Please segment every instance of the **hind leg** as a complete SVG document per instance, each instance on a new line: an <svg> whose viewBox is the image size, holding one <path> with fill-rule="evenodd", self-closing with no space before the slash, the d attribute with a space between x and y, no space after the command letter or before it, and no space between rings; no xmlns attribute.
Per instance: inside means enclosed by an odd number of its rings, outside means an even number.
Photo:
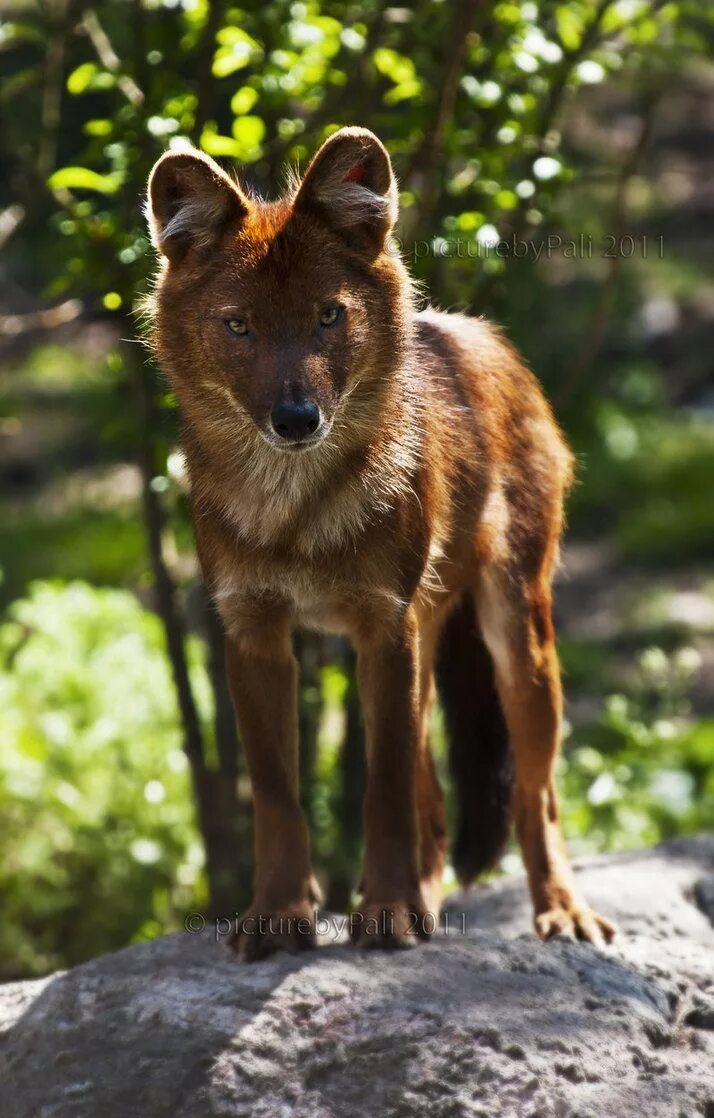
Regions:
<svg viewBox="0 0 714 1118"><path fill-rule="evenodd" d="M561 933L593 942L611 941L615 930L610 922L593 912L578 894L562 836L553 772L560 740L562 704L559 669L551 617L551 597L547 578L530 585L508 577L507 573L490 567L482 574L476 594L483 635L495 664L498 690L508 728L515 769L514 815L533 902L536 932L545 940Z"/></svg>
<svg viewBox="0 0 714 1118"><path fill-rule="evenodd" d="M437 776L429 740L429 719L435 693L434 678L434 666L437 637L436 625L422 626L420 634L420 713L419 742L416 772L416 788L420 838L420 875L422 891L428 911L438 917L441 900L441 882L446 861L447 843L447 829L443 794Z"/></svg>

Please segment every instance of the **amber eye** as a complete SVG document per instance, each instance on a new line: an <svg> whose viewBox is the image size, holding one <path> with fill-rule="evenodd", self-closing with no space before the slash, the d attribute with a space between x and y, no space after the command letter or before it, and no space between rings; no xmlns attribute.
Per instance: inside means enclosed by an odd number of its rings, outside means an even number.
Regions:
<svg viewBox="0 0 714 1118"><path fill-rule="evenodd" d="M248 332L248 327L244 320L236 318L232 318L225 321L226 327L230 333L236 336L245 336Z"/></svg>
<svg viewBox="0 0 714 1118"><path fill-rule="evenodd" d="M341 307L335 304L324 308L320 315L320 325L323 327L328 327L333 325L339 320L341 313Z"/></svg>

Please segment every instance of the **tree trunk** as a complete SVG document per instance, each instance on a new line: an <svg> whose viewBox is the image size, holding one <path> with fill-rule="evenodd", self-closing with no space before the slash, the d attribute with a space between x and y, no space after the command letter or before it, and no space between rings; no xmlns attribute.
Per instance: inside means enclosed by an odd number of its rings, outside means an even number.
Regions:
<svg viewBox="0 0 714 1118"><path fill-rule="evenodd" d="M164 512L158 495L152 486L152 480L160 470L155 458L155 436L158 429L158 410L154 396L153 371L134 359L134 354L125 347L125 362L133 374L139 435L138 458L142 481L142 498L144 519L154 583L155 606L163 625L183 731L183 746L190 764L199 829L204 843L211 915L229 915L244 903L248 892L247 876L240 872L239 851L243 849L239 824L237 777L237 742L233 741L226 770L213 771L207 766L204 740L190 678L185 643L185 623L177 601L175 586L164 556L162 538L164 522ZM225 712L217 699L216 716L224 730ZM225 741L220 746L226 752Z"/></svg>

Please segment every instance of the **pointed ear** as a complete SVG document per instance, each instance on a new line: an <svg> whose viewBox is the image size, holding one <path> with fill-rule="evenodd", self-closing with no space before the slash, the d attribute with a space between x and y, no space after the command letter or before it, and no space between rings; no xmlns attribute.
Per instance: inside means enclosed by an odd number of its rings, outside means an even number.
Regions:
<svg viewBox="0 0 714 1118"><path fill-rule="evenodd" d="M383 248L386 238L397 219L397 188L388 153L376 136L366 129L350 127L336 132L323 144L309 165L294 201L294 212L313 213L347 238L375 254Z"/></svg>
<svg viewBox="0 0 714 1118"><path fill-rule="evenodd" d="M156 249L172 261L180 259L190 247L210 248L215 243L228 222L248 213L248 203L238 187L211 158L198 150L193 149L188 151L168 152L159 159L151 173L148 185L147 215L152 241Z"/></svg>

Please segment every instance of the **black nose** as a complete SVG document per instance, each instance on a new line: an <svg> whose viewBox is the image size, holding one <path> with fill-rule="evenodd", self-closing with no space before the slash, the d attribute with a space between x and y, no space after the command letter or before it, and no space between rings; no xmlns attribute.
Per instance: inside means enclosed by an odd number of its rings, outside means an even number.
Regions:
<svg viewBox="0 0 714 1118"><path fill-rule="evenodd" d="M276 433L283 439L293 441L299 441L313 434L318 429L320 422L320 412L318 407L315 403L308 401L298 402L280 402L275 405L271 413L271 422Z"/></svg>

